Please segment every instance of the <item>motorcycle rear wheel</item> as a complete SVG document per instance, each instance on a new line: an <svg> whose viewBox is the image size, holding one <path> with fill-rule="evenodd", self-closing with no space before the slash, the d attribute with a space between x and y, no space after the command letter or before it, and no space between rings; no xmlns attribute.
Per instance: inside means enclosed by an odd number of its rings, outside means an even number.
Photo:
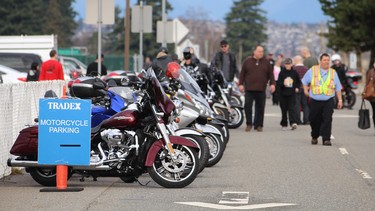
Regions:
<svg viewBox="0 0 375 211"><path fill-rule="evenodd" d="M56 167L47 168L31 167L28 170L31 176L34 180L35 181L41 185L45 186L52 187L56 186ZM72 172L70 168L68 168L68 179L72 176Z"/></svg>
<svg viewBox="0 0 375 211"><path fill-rule="evenodd" d="M148 172L151 177L155 182L163 187L168 188L181 188L185 187L193 182L198 175L199 167L198 152L197 154L196 149L186 146L177 144L173 144L174 151L177 153L177 159L175 164L172 160L171 156L164 148L160 148L155 158L153 165L147 168Z"/></svg>

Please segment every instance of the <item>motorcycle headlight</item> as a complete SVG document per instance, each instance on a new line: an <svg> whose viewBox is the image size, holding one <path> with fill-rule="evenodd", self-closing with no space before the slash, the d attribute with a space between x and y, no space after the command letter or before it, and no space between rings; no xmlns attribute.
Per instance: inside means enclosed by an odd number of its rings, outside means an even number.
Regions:
<svg viewBox="0 0 375 211"><path fill-rule="evenodd" d="M201 109L200 110L200 114L206 116L211 116L211 112L210 111L211 109L206 107L205 105L200 102L196 102L197 108Z"/></svg>

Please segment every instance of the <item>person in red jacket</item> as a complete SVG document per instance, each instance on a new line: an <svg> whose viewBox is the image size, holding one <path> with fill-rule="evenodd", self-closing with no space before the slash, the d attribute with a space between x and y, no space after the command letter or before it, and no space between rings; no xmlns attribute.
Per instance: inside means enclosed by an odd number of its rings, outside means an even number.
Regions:
<svg viewBox="0 0 375 211"><path fill-rule="evenodd" d="M50 60L47 61L42 64L40 73L39 77L39 81L50 80L64 80L64 74L63 69L61 64L57 59L58 56L56 50L51 50L50 53Z"/></svg>

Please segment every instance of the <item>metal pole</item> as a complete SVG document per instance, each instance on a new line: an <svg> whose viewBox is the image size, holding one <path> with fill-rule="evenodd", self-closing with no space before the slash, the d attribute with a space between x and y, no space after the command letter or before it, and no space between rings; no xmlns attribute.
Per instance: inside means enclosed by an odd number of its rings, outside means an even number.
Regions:
<svg viewBox="0 0 375 211"><path fill-rule="evenodd" d="M102 0L99 0L98 3L98 74L100 77L101 73L101 32L102 16Z"/></svg>
<svg viewBox="0 0 375 211"><path fill-rule="evenodd" d="M166 35L166 0L162 0L162 17L163 31L163 35L162 46L165 47L167 46Z"/></svg>
<svg viewBox="0 0 375 211"><path fill-rule="evenodd" d="M143 1L140 1L140 22L139 20L140 26L140 33L139 44L140 48L139 57L139 68L140 70L143 66L143 16L144 10L143 5Z"/></svg>
<svg viewBox="0 0 375 211"><path fill-rule="evenodd" d="M125 36L124 55L125 53L124 60L124 68L125 70L129 70L129 55L130 37L130 0L126 0L126 9L125 26Z"/></svg>

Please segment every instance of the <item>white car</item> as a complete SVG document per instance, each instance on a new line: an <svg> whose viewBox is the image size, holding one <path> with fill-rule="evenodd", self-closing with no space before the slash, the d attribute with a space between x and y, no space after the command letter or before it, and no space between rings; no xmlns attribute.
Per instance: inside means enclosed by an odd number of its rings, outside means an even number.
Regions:
<svg viewBox="0 0 375 211"><path fill-rule="evenodd" d="M28 73L21 72L3 65L0 65L0 83L11 83L26 82L27 74Z"/></svg>

